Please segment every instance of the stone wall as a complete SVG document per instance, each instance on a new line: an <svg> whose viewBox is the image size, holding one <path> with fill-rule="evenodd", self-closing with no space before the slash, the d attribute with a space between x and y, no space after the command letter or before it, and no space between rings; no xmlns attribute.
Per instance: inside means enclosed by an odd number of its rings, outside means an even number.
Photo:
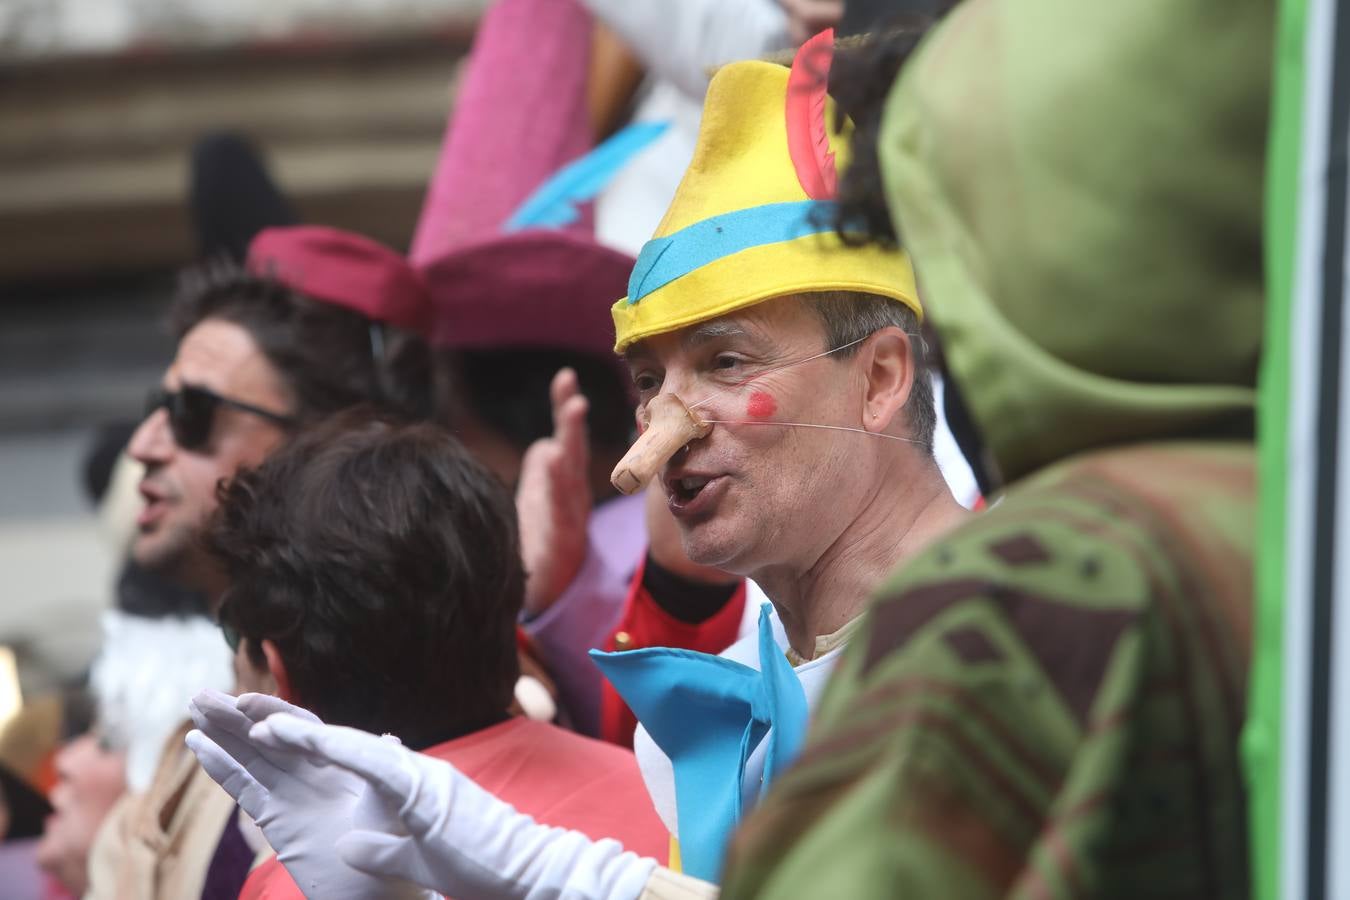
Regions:
<svg viewBox="0 0 1350 900"><path fill-rule="evenodd" d="M435 28L446 20L477 18L487 0L0 0L0 56L21 57L117 52L143 44L176 47L211 46L282 38L295 33L321 31L351 35L365 35Z"/></svg>
<svg viewBox="0 0 1350 900"><path fill-rule="evenodd" d="M192 240L185 205L188 154L194 139L212 130L231 127L251 137L262 147L283 189L294 198L305 220L357 229L396 246L407 244L452 102L456 73L473 35L472 9L455 18L441 5L437 24L411 28L386 21L382 27L319 29L313 23L334 19L309 18L307 30L291 30L283 37L218 43L181 41L99 53L51 53L0 59L0 247L0 303L5 300L5 284L81 280L104 273L146 272L175 267L193 256ZM277 7L373 7L372 2L268 0Z"/></svg>

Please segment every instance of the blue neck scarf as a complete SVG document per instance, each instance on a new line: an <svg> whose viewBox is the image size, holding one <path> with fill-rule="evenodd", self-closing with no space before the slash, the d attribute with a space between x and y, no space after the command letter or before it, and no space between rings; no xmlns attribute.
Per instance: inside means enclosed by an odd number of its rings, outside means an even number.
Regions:
<svg viewBox="0 0 1350 900"><path fill-rule="evenodd" d="M805 735L808 709L803 687L774 638L769 606L763 606L759 618L759 670L725 658L683 649L653 648L614 653L591 651L591 656L673 765L681 858L685 873L710 882L718 878L729 838L742 814L742 784L748 758L768 735L768 743L764 775L764 788L795 759Z"/></svg>

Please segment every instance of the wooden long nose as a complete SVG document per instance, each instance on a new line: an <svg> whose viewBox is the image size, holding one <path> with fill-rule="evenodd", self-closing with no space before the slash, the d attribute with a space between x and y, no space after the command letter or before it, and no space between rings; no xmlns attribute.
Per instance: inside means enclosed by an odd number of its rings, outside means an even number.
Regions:
<svg viewBox="0 0 1350 900"><path fill-rule="evenodd" d="M611 480L616 489L627 495L634 494L648 484L662 466L682 447L695 439L705 437L713 427L692 413L680 398L673 394L660 394L647 404L645 430L613 470Z"/></svg>

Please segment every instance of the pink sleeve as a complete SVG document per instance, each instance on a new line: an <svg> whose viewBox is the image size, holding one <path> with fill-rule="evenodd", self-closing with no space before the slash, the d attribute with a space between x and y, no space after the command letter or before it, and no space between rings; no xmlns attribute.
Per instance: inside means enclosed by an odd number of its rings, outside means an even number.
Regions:
<svg viewBox="0 0 1350 900"><path fill-rule="evenodd" d="M408 256L415 266L424 266L455 247L498 233L506 219L541 184L561 166L592 149L587 98L593 18L576 0L499 0L485 12L474 41ZM592 228L589 205L580 220L569 227L589 236Z"/></svg>
<svg viewBox="0 0 1350 900"><path fill-rule="evenodd" d="M588 656L589 649L603 649L623 611L630 580L646 552L645 508L642 496L618 498L604 503L593 512L588 527L588 551L580 571L558 599L543 613L521 624L557 684L562 702L572 717L572 725L578 732L594 737L599 735L602 678L598 669Z"/></svg>

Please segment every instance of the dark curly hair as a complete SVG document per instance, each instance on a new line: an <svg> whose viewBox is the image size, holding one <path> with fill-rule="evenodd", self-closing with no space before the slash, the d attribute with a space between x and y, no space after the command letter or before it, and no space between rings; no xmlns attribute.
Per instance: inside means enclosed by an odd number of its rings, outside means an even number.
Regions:
<svg viewBox="0 0 1350 900"><path fill-rule="evenodd" d="M295 414L302 427L335 412L362 403L377 405L385 413L408 419L428 419L432 409L431 352L422 338L372 321L354 310L303 295L272 277L255 274L228 260L216 260L184 271L170 310L170 325L178 340L204 319L222 319L244 328L289 386L296 404Z"/></svg>
<svg viewBox="0 0 1350 900"><path fill-rule="evenodd" d="M886 194L880 167L879 140L884 104L902 67L926 32L954 3L949 0L933 0L933 15L913 13L890 19L869 33L844 40L836 50L829 74L829 89L841 114L847 114L853 123L850 162L838 181L834 226L846 244L857 246L876 244L887 248L897 246L899 242L886 201Z"/></svg>
<svg viewBox="0 0 1350 900"><path fill-rule="evenodd" d="M220 504L206 536L206 546L232 578L219 612L221 623L239 634L254 665L266 667L261 641L274 641L285 666L294 700L332 723L395 734L410 747L421 749L504 719L518 674L515 622L523 600L524 576L512 497L447 431L431 423L398 424L379 418L368 408L355 408L302 433L253 470L242 473L219 488Z"/></svg>
<svg viewBox="0 0 1350 900"><path fill-rule="evenodd" d="M549 389L553 376L565 366L576 372L580 391L588 399L587 428L593 447L623 453L632 437L634 404L630 392L631 382L622 381L613 360L581 352L553 348L454 350L441 354L442 364L462 388L468 404L476 416L523 454L534 441L553 435L554 425Z"/></svg>

